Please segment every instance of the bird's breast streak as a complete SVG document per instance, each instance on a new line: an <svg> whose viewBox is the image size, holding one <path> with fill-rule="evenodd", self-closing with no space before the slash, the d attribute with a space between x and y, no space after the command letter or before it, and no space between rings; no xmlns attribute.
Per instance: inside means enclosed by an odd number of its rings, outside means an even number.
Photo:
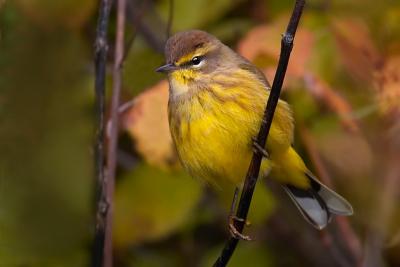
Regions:
<svg viewBox="0 0 400 267"><path fill-rule="evenodd" d="M175 111L172 117L180 119L172 123L171 130L182 164L192 175L216 183L218 179L231 181L237 184L243 181L252 155L252 138L257 135L260 125L266 98L241 98L241 103L223 95L219 98L205 91L202 95L194 97L171 108ZM290 110L285 102L280 101L277 108L274 121L272 125L268 139L267 150L272 154L278 154L287 150L290 146L292 141L293 125ZM244 102L250 109L244 109Z"/></svg>
<svg viewBox="0 0 400 267"><path fill-rule="evenodd" d="M251 155L251 136L249 132L253 128L249 121L243 121L243 118L251 118L251 116L236 117L232 115L238 112L229 109L238 109L231 103L208 103L211 107L205 110L203 106L198 102L194 101L190 106L191 120L182 120L179 127L174 128L180 133L173 133L176 137L180 136L181 139L175 141L179 155L184 166L194 175L206 179L227 179L235 183L240 183L248 166ZM207 101L213 101L208 98Z"/></svg>

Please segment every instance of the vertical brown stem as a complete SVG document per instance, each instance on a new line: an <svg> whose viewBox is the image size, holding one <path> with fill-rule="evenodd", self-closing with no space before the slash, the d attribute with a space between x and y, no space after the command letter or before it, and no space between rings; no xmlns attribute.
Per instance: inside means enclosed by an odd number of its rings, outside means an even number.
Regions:
<svg viewBox="0 0 400 267"><path fill-rule="evenodd" d="M167 39L171 36L172 26L174 10L174 0L169 0L169 11L167 24L166 33L166 37Z"/></svg>
<svg viewBox="0 0 400 267"><path fill-rule="evenodd" d="M95 190L96 204L96 220L95 233L92 250L91 261L91 266L96 267L103 265L104 239L105 235L106 215L107 209L106 207L104 165L104 148L103 144L105 124L104 122L105 100L105 90L106 84L105 79L106 75L107 55L108 50L107 33L112 0L101 0L99 7L99 14L96 32L95 49L95 103L96 125L96 139L94 148L95 154L94 160L95 164L96 186Z"/></svg>
<svg viewBox="0 0 400 267"><path fill-rule="evenodd" d="M318 151L315 143L310 133L304 125L300 124L299 128L300 136L313 163L316 170L318 176L324 184L325 184L333 189L333 185L331 177L328 172ZM338 228L338 234L343 241L346 245L349 252L353 258L355 266L360 266L362 258L361 247L361 243L358 237L351 226L348 217L337 217L336 220Z"/></svg>
<svg viewBox="0 0 400 267"><path fill-rule="evenodd" d="M124 55L124 44L125 24L126 4L126 0L118 0L117 5L117 20L116 33L115 48L113 72L113 85L110 120L110 128L107 155L107 173L106 190L108 207L108 211L106 217L105 246L104 244L104 267L112 267L113 263L113 250L112 245L113 241L112 236L114 205L115 178L116 166L116 161L118 138L118 111L120 100L122 81L122 66Z"/></svg>

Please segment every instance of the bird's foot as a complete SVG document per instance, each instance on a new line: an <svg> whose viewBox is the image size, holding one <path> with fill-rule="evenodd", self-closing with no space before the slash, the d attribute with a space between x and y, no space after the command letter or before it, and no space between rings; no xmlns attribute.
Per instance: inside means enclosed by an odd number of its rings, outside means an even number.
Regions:
<svg viewBox="0 0 400 267"><path fill-rule="evenodd" d="M250 226L251 224L249 221L245 220L234 215L230 215L229 218L229 231L232 237L238 239L248 241L252 241L252 239L250 236L242 234L240 231L238 231L235 225L235 222L241 222L245 224L245 226Z"/></svg>
<svg viewBox="0 0 400 267"><path fill-rule="evenodd" d="M253 151L257 153L261 153L262 156L266 158L269 158L269 154L266 149L262 147L258 142L256 138L252 138L253 146Z"/></svg>

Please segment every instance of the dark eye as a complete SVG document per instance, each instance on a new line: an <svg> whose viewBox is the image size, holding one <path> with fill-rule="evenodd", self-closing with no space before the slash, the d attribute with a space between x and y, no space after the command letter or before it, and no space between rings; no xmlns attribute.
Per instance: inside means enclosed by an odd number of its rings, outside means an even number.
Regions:
<svg viewBox="0 0 400 267"><path fill-rule="evenodd" d="M191 63L194 65L199 65L200 64L202 60L201 57L195 56L197 57L193 57L191 60Z"/></svg>

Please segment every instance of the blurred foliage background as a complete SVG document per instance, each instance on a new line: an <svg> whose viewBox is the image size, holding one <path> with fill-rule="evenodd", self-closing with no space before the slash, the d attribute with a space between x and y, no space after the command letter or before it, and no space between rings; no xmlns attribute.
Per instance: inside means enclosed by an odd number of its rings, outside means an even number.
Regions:
<svg viewBox="0 0 400 267"><path fill-rule="evenodd" d="M304 222L297 211L277 186L261 180L257 188L250 213L251 227L245 230L256 240L252 242L241 242L229 266L400 266L400 164L400 2L396 0L309 0L296 39L282 96L293 106L297 123L295 146L307 160L307 164L326 182L352 202L356 213L349 219L337 218L324 232L317 232ZM98 0L0 0L0 267L88 266L94 229L94 194L93 153L94 131L93 49ZM166 27L170 0L149 1L130 0L128 8L127 55L124 67L123 102L128 103L121 113L121 132L119 149L114 232L115 242L115 266L127 267L186 266L211 266L227 237L227 216L233 192L232 187L214 190L187 175L180 169L169 135L166 113L167 83L153 70L163 63L162 49L166 36ZM279 54L280 38L285 28L294 1L284 0L174 0L173 32L193 28L204 29L214 34L260 67L271 82ZM109 62L111 67L116 16L111 16Z"/></svg>

